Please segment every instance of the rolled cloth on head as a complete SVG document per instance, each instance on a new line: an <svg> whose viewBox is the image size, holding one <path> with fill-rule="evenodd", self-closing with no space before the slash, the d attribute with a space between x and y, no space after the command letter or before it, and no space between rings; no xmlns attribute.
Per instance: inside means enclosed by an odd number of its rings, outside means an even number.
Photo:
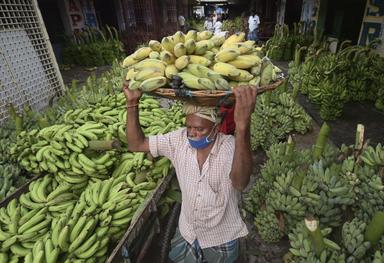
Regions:
<svg viewBox="0 0 384 263"><path fill-rule="evenodd" d="M216 124L220 123L221 119L220 114L220 110L218 107L214 107L198 106L186 103L184 103L183 110L186 115L191 114L193 114L197 116L208 120Z"/></svg>

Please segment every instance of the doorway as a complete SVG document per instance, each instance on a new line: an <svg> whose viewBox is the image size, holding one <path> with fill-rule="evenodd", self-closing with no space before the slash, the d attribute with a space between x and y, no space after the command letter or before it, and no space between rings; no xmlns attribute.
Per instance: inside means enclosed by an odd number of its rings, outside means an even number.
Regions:
<svg viewBox="0 0 384 263"><path fill-rule="evenodd" d="M284 20L285 24L286 24L291 28L293 27L293 23L296 23L300 21L301 17L302 8L302 4L303 0L286 0L285 12L285 16Z"/></svg>
<svg viewBox="0 0 384 263"><path fill-rule="evenodd" d="M347 39L352 41L353 44L357 44L358 40L365 9L366 0L340 0L338 1L328 2L325 25L325 31L324 33L328 36L334 37L342 41Z"/></svg>

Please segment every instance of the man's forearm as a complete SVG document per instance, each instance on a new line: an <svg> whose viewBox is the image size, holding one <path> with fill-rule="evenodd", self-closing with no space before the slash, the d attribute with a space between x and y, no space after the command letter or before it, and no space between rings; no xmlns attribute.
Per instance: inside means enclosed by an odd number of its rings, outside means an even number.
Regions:
<svg viewBox="0 0 384 263"><path fill-rule="evenodd" d="M139 151L141 150L139 146L143 144L145 137L142 131L139 121L139 112L138 105L127 105L127 111L126 130L126 134L128 145L128 149L131 151Z"/></svg>
<svg viewBox="0 0 384 263"><path fill-rule="evenodd" d="M247 127L243 129L236 130L235 141L235 150L231 173L231 178L233 186L238 190L241 191L245 189L249 182L252 169L252 154L250 142L250 127Z"/></svg>

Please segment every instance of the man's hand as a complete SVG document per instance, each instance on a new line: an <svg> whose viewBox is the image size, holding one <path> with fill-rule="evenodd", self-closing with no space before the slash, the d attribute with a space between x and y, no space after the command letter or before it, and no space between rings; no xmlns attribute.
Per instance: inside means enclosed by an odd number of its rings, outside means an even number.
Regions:
<svg viewBox="0 0 384 263"><path fill-rule="evenodd" d="M142 92L139 90L130 90L129 87L129 81L124 81L123 86L123 90L126 98L126 102L127 106L131 106L137 104L138 104L139 101L141 96L142 96Z"/></svg>
<svg viewBox="0 0 384 263"><path fill-rule="evenodd" d="M256 102L257 91L256 87L250 86L246 86L242 87L237 87L233 89L234 94L236 99L234 114L234 120L236 124L236 129L243 130L250 126L251 119L251 115L254 111Z"/></svg>

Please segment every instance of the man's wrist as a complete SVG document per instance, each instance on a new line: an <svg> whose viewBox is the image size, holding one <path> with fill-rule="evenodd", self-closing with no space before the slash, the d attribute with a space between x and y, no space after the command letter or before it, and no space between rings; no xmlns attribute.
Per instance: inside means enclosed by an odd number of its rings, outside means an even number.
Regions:
<svg viewBox="0 0 384 263"><path fill-rule="evenodd" d="M126 106L127 108L131 108L135 107L139 105L139 101L137 100L133 100L135 101L126 101Z"/></svg>
<svg viewBox="0 0 384 263"><path fill-rule="evenodd" d="M236 125L236 133L239 134L244 134L249 132L250 130L250 124L243 124L245 125L239 124L241 125L237 124Z"/></svg>

